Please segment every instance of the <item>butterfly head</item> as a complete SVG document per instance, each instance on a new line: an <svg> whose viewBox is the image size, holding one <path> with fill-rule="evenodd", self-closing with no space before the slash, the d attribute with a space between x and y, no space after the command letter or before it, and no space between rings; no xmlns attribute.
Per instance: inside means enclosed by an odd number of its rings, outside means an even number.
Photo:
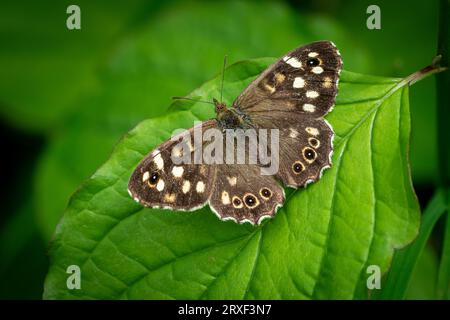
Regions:
<svg viewBox="0 0 450 320"><path fill-rule="evenodd" d="M217 99L213 98L213 100L215 107L216 114L218 115L226 111L227 109L227 107L225 103L221 102L220 103Z"/></svg>
<svg viewBox="0 0 450 320"><path fill-rule="evenodd" d="M213 99L215 107L216 114L216 118L218 121L219 126L223 129L233 129L242 128L246 127L246 122L243 115L239 113L237 109L231 108L227 108L226 104L218 101L217 99Z"/></svg>

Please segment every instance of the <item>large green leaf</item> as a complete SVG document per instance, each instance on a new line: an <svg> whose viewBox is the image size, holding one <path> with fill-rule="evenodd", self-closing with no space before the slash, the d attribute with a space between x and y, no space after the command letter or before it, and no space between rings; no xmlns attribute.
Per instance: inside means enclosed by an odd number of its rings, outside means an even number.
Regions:
<svg viewBox="0 0 450 320"><path fill-rule="evenodd" d="M343 72L337 106L326 118L335 128L333 167L325 173L321 180L305 189L290 192L285 204L275 217L258 227L219 221L208 207L190 214L143 208L130 199L126 191L128 178L136 165L154 146L169 138L174 129L191 127L195 120L204 120L214 115L211 106L196 104L177 105L168 115L144 121L123 138L108 161L74 195L57 229L51 250L51 265L45 284L44 298L186 298L190 299L229 298L365 298L366 266L376 264L383 272L387 270L395 248L403 247L416 236L419 224L419 208L411 185L408 162L410 125L408 87L399 86L400 79L382 78ZM264 59L235 64L228 69L225 98L229 102L260 72L268 66L270 60ZM66 289L67 267L75 264L81 267L81 290ZM191 94L208 99L217 95L219 79L213 79Z"/></svg>
<svg viewBox="0 0 450 320"><path fill-rule="evenodd" d="M387 275L386 284L375 298L382 299L404 299L418 263L425 249L427 242L436 223L441 216L445 213L448 208L446 201L445 194L441 189L434 196L424 211L419 234L413 244L396 252L389 272ZM431 276L429 273L427 276ZM429 278L427 280L431 282Z"/></svg>

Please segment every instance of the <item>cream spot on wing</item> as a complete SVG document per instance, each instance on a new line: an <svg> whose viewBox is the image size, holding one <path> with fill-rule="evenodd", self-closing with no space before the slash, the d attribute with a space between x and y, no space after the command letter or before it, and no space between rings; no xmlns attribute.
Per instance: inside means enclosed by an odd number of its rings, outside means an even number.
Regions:
<svg viewBox="0 0 450 320"><path fill-rule="evenodd" d="M303 106L303 110L307 112L314 112L315 110L315 106L312 104L304 104Z"/></svg>
<svg viewBox="0 0 450 320"><path fill-rule="evenodd" d="M143 174L142 179L142 181L145 182L149 179L150 175L148 171L147 171Z"/></svg>
<svg viewBox="0 0 450 320"><path fill-rule="evenodd" d="M197 181L196 188L197 193L203 193L205 189L205 184L201 181L199 181L198 183Z"/></svg>
<svg viewBox="0 0 450 320"><path fill-rule="evenodd" d="M153 156L157 154L160 153L159 149L157 149L153 150L150 154L151 157L155 157Z"/></svg>
<svg viewBox="0 0 450 320"><path fill-rule="evenodd" d="M227 179L229 183L231 186L235 186L237 182L237 177L227 177Z"/></svg>
<svg viewBox="0 0 450 320"><path fill-rule="evenodd" d="M191 184L190 185L190 181L186 180L183 183L182 187L182 191L185 195L188 191L189 192Z"/></svg>
<svg viewBox="0 0 450 320"><path fill-rule="evenodd" d="M292 138L296 138L299 134L298 131L292 128L288 129L290 130L289 136Z"/></svg>
<svg viewBox="0 0 450 320"><path fill-rule="evenodd" d="M329 77L325 77L323 82L323 86L324 88L328 88L332 87L332 79Z"/></svg>
<svg viewBox="0 0 450 320"><path fill-rule="evenodd" d="M128 188L127 190L129 195L132 197L132 193Z"/></svg>
<svg viewBox="0 0 450 320"><path fill-rule="evenodd" d="M306 127L306 132L314 136L320 135L319 134L319 130L317 128L311 127Z"/></svg>
<svg viewBox="0 0 450 320"><path fill-rule="evenodd" d="M172 170L172 173L174 177L182 177L184 170L185 169L181 166L174 166Z"/></svg>
<svg viewBox="0 0 450 320"><path fill-rule="evenodd" d="M285 56L283 59L285 62L295 68L301 68L302 64L301 63L297 58L293 57Z"/></svg>
<svg viewBox="0 0 450 320"><path fill-rule="evenodd" d="M312 91L307 91L306 94L307 97L310 98L317 98L319 95L320 94L316 91L314 91L310 90Z"/></svg>
<svg viewBox="0 0 450 320"><path fill-rule="evenodd" d="M277 83L281 83L285 80L286 76L284 74L280 73L275 73L275 80Z"/></svg>
<svg viewBox="0 0 450 320"><path fill-rule="evenodd" d="M303 78L301 77L297 77L294 79L293 86L295 88L303 88L305 86L305 82Z"/></svg>
<svg viewBox="0 0 450 320"><path fill-rule="evenodd" d="M156 187L157 190L161 192L164 188L165 185L164 180L160 179L157 184Z"/></svg>
<svg viewBox="0 0 450 320"><path fill-rule="evenodd" d="M319 54L316 52L311 52L307 55L310 57L317 57Z"/></svg>
<svg viewBox="0 0 450 320"><path fill-rule="evenodd" d="M179 146L177 146L172 149L172 156L176 158L181 158L182 156L182 148Z"/></svg>
<svg viewBox="0 0 450 320"><path fill-rule="evenodd" d="M162 158L161 154L159 153L155 156L154 161L155 163L158 169L158 170L162 170L164 166L164 160Z"/></svg>
<svg viewBox="0 0 450 320"><path fill-rule="evenodd" d="M200 168L200 174L205 175L207 172L207 167L205 165L201 165Z"/></svg>
<svg viewBox="0 0 450 320"><path fill-rule="evenodd" d="M169 194L165 194L164 199L166 202L173 203L176 199L176 195L172 193L171 194L167 193Z"/></svg>
<svg viewBox="0 0 450 320"><path fill-rule="evenodd" d="M322 67L318 66L314 67L313 67L311 71L316 74L320 74L324 71Z"/></svg>
<svg viewBox="0 0 450 320"><path fill-rule="evenodd" d="M275 87L268 85L270 84L265 84L264 86L266 90L270 92L270 93L274 93L276 91Z"/></svg>
<svg viewBox="0 0 450 320"><path fill-rule="evenodd" d="M230 204L230 198L228 192L224 191L223 190L221 197L222 202L225 206L226 205Z"/></svg>

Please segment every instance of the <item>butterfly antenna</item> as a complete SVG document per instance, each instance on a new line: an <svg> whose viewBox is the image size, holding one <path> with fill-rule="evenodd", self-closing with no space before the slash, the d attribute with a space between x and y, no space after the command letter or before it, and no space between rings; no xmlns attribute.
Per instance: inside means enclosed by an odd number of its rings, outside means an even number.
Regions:
<svg viewBox="0 0 450 320"><path fill-rule="evenodd" d="M221 86L220 99L220 101L222 104L223 92L224 78L226 65L227 63L227 55L225 55L224 58L222 73Z"/></svg>
<svg viewBox="0 0 450 320"><path fill-rule="evenodd" d="M197 102L212 104L214 105L214 103L209 101L204 100L196 99L185 97L176 96L171 98L174 100L185 100Z"/></svg>

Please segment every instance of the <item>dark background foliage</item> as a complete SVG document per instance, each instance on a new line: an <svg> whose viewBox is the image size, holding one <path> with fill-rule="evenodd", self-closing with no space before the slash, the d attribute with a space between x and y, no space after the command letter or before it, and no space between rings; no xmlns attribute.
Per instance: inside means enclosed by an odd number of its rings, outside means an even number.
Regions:
<svg viewBox="0 0 450 320"><path fill-rule="evenodd" d="M108 1L38 1L3 2L0 6L0 108L3 157L1 174L2 212L0 219L0 298L41 298L43 280L48 267L46 252L52 234L70 196L81 182L87 178L106 160L114 145L122 135L143 119L163 114L170 103L170 97L186 94L219 72L223 56L227 53L231 62L263 56L276 57L301 44L320 39L332 39L342 51L345 70L385 76L405 76L430 63L437 51L438 1L292 1L147 1L133 0L119 3ZM421 205L428 203L438 175L437 166L435 79L431 77L416 84L411 91L412 133L411 159L413 180ZM417 266L408 294L408 298L433 298L438 256L441 248L443 222L437 226ZM82 14L82 30L70 31L66 28L66 7L71 4L79 4ZM382 30L366 29L366 9L371 3L381 7Z"/></svg>

